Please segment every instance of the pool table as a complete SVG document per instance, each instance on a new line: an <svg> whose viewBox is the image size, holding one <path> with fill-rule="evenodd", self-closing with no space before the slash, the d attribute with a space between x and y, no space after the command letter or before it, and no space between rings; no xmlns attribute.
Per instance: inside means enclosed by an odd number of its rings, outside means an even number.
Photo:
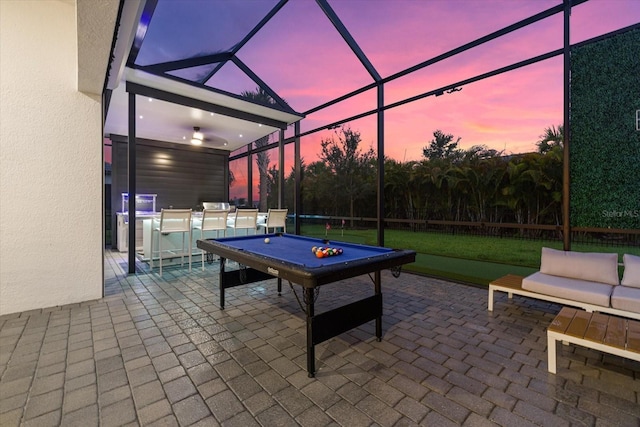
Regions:
<svg viewBox="0 0 640 427"><path fill-rule="evenodd" d="M382 337L381 319L382 315L381 269L393 269L398 273L401 266L415 261L415 251L402 250L334 241L280 233L197 240L198 248L220 257L219 287L220 291L220 305L223 310L225 303L224 295L225 289L276 277L279 294L283 279L302 287L304 305L299 303L306 314L307 338L307 369L309 377L315 376L315 345L372 320L376 320L376 336L379 342ZM314 310L314 304L319 295L320 287L341 280L373 272L374 295L318 314ZM313 247L342 248L342 254L319 258L311 251ZM227 271L225 264L226 259L238 262L241 268ZM267 237L270 243L264 242Z"/></svg>

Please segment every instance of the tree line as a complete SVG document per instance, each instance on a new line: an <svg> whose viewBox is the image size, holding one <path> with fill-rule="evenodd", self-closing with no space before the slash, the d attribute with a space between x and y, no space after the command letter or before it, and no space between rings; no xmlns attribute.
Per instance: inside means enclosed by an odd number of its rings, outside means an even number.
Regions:
<svg viewBox="0 0 640 427"><path fill-rule="evenodd" d="M562 218L562 206L563 126L545 128L538 142L536 152L511 155L479 145L464 150L458 147L461 138L436 130L431 141L423 148L423 158L418 161L398 161L387 157L384 162L384 201L386 218L421 220L438 220L560 225ZM360 147L361 139L359 132L343 126L331 136L322 140L318 160L310 163L302 160L301 174L302 214L359 217L376 217L377 203L377 167L375 151L371 148L365 150ZM294 172L290 171L285 182L285 206L293 206ZM277 168L273 166L268 170L266 188L277 189ZM277 205L277 193L270 190L266 196L268 206Z"/></svg>
<svg viewBox="0 0 640 427"><path fill-rule="evenodd" d="M423 149L423 158L419 161L398 161L386 157L384 161L384 192L385 214L388 219L433 220L560 225L562 217L563 125L546 127L537 142L537 152L511 155L478 144L466 150L459 148L460 138L437 130L433 132L433 137ZM344 125L330 137L322 139L318 160L308 163L301 158L301 214L358 217L377 217L377 159L374 149L362 150L360 133ZM259 175L259 208L264 211L269 207L278 206L278 165L271 164L268 151L262 151L257 154L256 162ZM285 179L284 206L294 206L295 173L292 169ZM272 105L276 102L261 88L241 94L263 105ZM268 144L268 136L254 142L257 149Z"/></svg>

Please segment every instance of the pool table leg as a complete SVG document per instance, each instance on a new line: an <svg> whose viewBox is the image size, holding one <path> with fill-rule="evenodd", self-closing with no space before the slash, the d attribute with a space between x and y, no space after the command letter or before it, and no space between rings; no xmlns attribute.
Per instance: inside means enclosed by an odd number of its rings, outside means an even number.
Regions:
<svg viewBox="0 0 640 427"><path fill-rule="evenodd" d="M277 287L278 295L281 296L282 288L282 280L283 279L279 278L277 280Z"/></svg>
<svg viewBox="0 0 640 427"><path fill-rule="evenodd" d="M313 336L312 319L314 315L314 292L313 288L308 288L304 287L304 300L306 304L306 315L307 337L307 369L309 378L313 378L315 375L315 351L313 341Z"/></svg>
<svg viewBox="0 0 640 427"><path fill-rule="evenodd" d="M375 324L377 342L382 342L382 319L381 315L376 317ZM374 275L374 286L376 295L381 295L381 271L376 271Z"/></svg>
<svg viewBox="0 0 640 427"><path fill-rule="evenodd" d="M219 281L219 300L221 309L224 309L225 301L225 290L223 282L224 281L225 265L225 258L221 257L220 258Z"/></svg>

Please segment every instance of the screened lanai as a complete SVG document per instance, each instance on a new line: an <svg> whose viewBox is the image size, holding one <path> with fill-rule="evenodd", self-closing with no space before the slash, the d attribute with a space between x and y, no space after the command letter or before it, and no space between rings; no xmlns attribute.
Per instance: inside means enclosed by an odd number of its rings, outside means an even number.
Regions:
<svg viewBox="0 0 640 427"><path fill-rule="evenodd" d="M466 271L477 276L496 253L519 257L525 248L541 244L563 248L563 183L566 171L571 177L570 224L573 249L580 253L577 235L599 240L601 252L637 251L640 152L638 2L634 0L544 1L292 1L265 5L262 16L281 6L255 34L250 33L263 18L248 19L265 3L258 1L4 1L0 1L2 70L0 294L0 426L47 425L316 426L493 425L511 426L638 425L640 415L639 361L574 344L556 346L556 374L550 372L548 329L564 308L544 299L498 292L488 308L487 275L482 286L467 286ZM225 310L219 304L222 263L166 266L163 276L136 259L134 274L130 254L103 241L101 188L111 189L113 211L120 210L121 192L158 193L158 207L201 209L204 201L229 201L239 206L288 207L291 239L321 236L395 247L422 245L423 274L383 272L382 341L370 321L318 345L316 378L308 377L308 329L295 284L278 295L275 278L228 290ZM233 76L223 76L211 89L168 73L185 73L169 63L226 52L217 47L204 47L242 27L252 37L235 52L246 68L227 60L246 84L232 90ZM371 296L371 278L365 275L324 287L316 305L321 315L339 304ZM144 65L164 64L165 70L143 70L134 64L154 30L166 37L155 45L156 57ZM18 221L35 201L48 209L37 227ZM433 271L456 258L459 276L441 280ZM84 64L98 67L91 85L82 85ZM270 101L267 107L239 95L247 89ZM101 182L101 139L111 181ZM228 7L249 5L243 16L233 21ZM453 241L467 260L446 253ZM564 140L570 141L570 169L566 164ZM504 263L505 273L519 274L517 265ZM342 164L348 147L355 150L350 163ZM550 15L534 23L530 18L551 9ZM197 13L185 15L189 5L200 5ZM344 25L355 45L336 28ZM98 99L107 73L103 103ZM168 56L172 45L184 52Z"/></svg>
<svg viewBox="0 0 640 427"><path fill-rule="evenodd" d="M234 205L289 209L293 231L305 234L304 225L343 234L345 228L375 230L375 243L385 245L385 228L448 228L448 222L466 222L487 228L484 224L512 223L558 235L565 249L571 245L571 231L568 164L554 177L548 203L555 216L540 221L544 211L527 218L518 209L497 213L499 206L518 203L511 200L465 201L464 206L433 214L431 206L449 203L421 195L448 191L442 179L467 182L471 194L474 186L469 176L438 178L431 169L429 177L437 186L411 181L415 190L398 185L428 166L425 150L437 135L450 136L458 151L509 159L536 151L542 133L562 126L563 159L568 159L571 136L569 100L571 50L638 29L638 4L632 1L453 2L323 1L182 2L148 1L135 12L138 26L129 39L124 71L115 75L111 109L121 112L116 121L107 116L105 134L131 138L133 125L134 137L180 144L189 143L190 132L197 126L205 135L205 146L226 157L223 197ZM345 165L330 156L338 152L346 159L350 145L351 160L366 165L345 173ZM128 168L127 189L136 192L136 168ZM612 223L573 224L602 230ZM636 225L623 222L613 228L631 231ZM614 208L627 213L633 206ZM350 176L348 184L337 169Z"/></svg>

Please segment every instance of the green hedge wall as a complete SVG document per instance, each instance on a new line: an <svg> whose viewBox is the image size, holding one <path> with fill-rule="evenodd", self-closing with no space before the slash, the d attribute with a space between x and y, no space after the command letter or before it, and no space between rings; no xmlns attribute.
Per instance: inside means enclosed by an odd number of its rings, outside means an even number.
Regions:
<svg viewBox="0 0 640 427"><path fill-rule="evenodd" d="M570 152L571 194L571 225L583 227L640 228L640 131L636 131L636 110L640 110L640 30L636 29L610 38L572 49L571 64Z"/></svg>

